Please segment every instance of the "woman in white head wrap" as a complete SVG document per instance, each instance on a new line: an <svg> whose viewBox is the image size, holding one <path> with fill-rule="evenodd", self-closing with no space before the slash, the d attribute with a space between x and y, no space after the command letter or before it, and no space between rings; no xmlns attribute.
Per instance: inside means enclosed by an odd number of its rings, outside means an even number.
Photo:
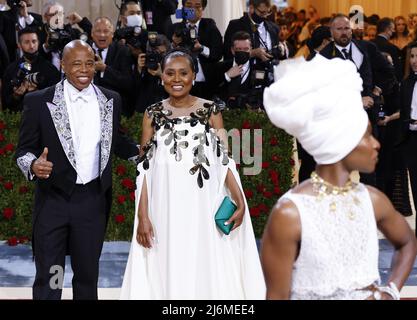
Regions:
<svg viewBox="0 0 417 320"><path fill-rule="evenodd" d="M310 179L286 193L278 202L271 214L263 236L261 256L267 285L267 299L399 299L399 292L411 271L417 250L416 240L406 221L394 208L386 196L375 189L350 180L350 173L355 170L367 173L374 171L378 157L379 143L372 135L367 115L363 109L361 97L362 81L353 64L340 59L329 60L317 55L311 62L305 62L303 58L285 62L276 68L275 83L265 90L264 103L268 116L273 123L298 139L304 149L312 155L317 163L316 171ZM378 268L378 246L377 227L395 247L392 270L386 285L381 286Z"/></svg>

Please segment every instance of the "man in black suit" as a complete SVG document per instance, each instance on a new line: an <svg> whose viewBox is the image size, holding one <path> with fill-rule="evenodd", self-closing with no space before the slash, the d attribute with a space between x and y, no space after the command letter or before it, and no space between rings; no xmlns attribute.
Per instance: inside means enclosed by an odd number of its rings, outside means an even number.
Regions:
<svg viewBox="0 0 417 320"><path fill-rule="evenodd" d="M123 104L122 111L122 115L130 116L133 112L133 104L128 98L133 90L133 74L132 67L134 62L128 47L122 45L116 42L113 42L114 28L111 20L106 17L98 17L94 23L91 35L93 42L92 46L96 53L96 74L94 78L94 84L102 86L105 88L118 92L122 97Z"/></svg>
<svg viewBox="0 0 417 320"><path fill-rule="evenodd" d="M389 42L391 38L395 31L395 26L394 21L390 18L384 18L378 21L377 28L377 36L373 41L381 52L385 52L390 55L393 61L396 72L397 79L401 81L403 78L403 74L401 58L400 52L398 48L393 44Z"/></svg>
<svg viewBox="0 0 417 320"><path fill-rule="evenodd" d="M10 64L7 68L4 75L4 80L1 92L1 96L3 108L19 112L23 110L23 99L26 93L46 88L55 84L60 81L60 75L57 69L40 55L38 50L39 46L38 33L30 28L26 28L19 31L19 49L23 52L23 56ZM32 82L26 79L31 76ZM33 77L36 73L36 78Z"/></svg>
<svg viewBox="0 0 417 320"><path fill-rule="evenodd" d="M274 23L266 19L271 11L271 0L251 0L249 11L254 13L245 14L241 19L231 20L225 33L224 40L224 59L231 59L233 55L231 51L232 45L232 36L239 31L245 31L251 35L252 43L253 48L251 52L251 57L255 57L260 62L265 62L278 57L274 57L270 54L273 48L278 48L279 34L279 27Z"/></svg>
<svg viewBox="0 0 417 320"><path fill-rule="evenodd" d="M218 91L220 98L226 102L229 108L243 108L252 102L248 99L250 92L254 89L253 80L253 65L254 59L249 57L252 49L251 38L249 34L243 31L240 31L235 34L232 39L233 43L232 51L234 58L218 63L216 67L217 78L216 81L219 85Z"/></svg>
<svg viewBox="0 0 417 320"><path fill-rule="evenodd" d="M54 86L26 95L18 145L16 153L17 164L27 179L36 181L35 202L33 214L33 246L36 268L36 274L33 290L33 299L60 299L62 291L62 280L65 264L65 254L69 251L74 276L72 280L74 299L97 299L97 287L100 257L111 203L112 183L112 152L125 159L138 156L138 147L120 134L120 116L121 100L119 94L92 84L95 69L94 52L89 45L82 41L74 40L64 48L62 66L67 79Z"/></svg>
<svg viewBox="0 0 417 320"><path fill-rule="evenodd" d="M178 4L178 0L142 0L141 2L148 31L154 31L165 35L169 34L172 27L171 15L175 14Z"/></svg>
<svg viewBox="0 0 417 320"><path fill-rule="evenodd" d="M367 44L363 41L352 39L353 33L349 18L345 15L339 14L332 19L330 26L330 30L334 41L330 42L325 48L320 51L321 55L329 59L338 58L351 61L356 67L363 81L363 88L362 95L363 105L368 114L370 120L373 126L374 135L377 136L377 129L376 125L377 119L377 110L373 110L374 104L374 100L372 97L374 86L372 74L372 68ZM372 174L362 174L361 178L364 183L375 186L376 184L376 177L374 173Z"/></svg>
<svg viewBox="0 0 417 320"><path fill-rule="evenodd" d="M18 44L18 39L17 35L18 31L23 29L26 27L30 27L40 32L42 25L42 19L41 15L28 11L28 8L32 6L32 0L22 0L19 7L13 7L7 11L0 12L0 32L3 36L8 49L8 54L11 62L13 62L23 54L19 51Z"/></svg>
<svg viewBox="0 0 417 320"><path fill-rule="evenodd" d="M221 60L223 51L223 43L222 36L213 19L206 18L202 18L204 10L207 5L207 0L182 0L183 8L194 10L194 16L189 19L173 25L174 33L167 38L172 39L174 47L184 47L192 51L198 62L198 71L196 77L195 84L192 89L191 94L207 99L211 99L216 86L213 79L214 76L213 67L217 62ZM194 37L190 44L180 35L188 30Z"/></svg>

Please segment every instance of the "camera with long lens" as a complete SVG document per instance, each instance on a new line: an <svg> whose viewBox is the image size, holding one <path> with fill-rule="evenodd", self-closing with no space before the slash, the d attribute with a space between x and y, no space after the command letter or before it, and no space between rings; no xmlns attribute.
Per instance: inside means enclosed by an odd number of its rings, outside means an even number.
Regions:
<svg viewBox="0 0 417 320"><path fill-rule="evenodd" d="M21 85L24 81L27 75L29 75L32 69L32 65L30 63L26 62L19 63L18 70L15 77L11 80L11 85L14 87L20 87Z"/></svg>
<svg viewBox="0 0 417 320"><path fill-rule="evenodd" d="M141 27L137 26L134 27L128 27L120 28L115 31L114 38L118 41L119 41L123 39L127 42L125 43L130 45L136 49L140 49L144 51L146 46L147 39L147 35L145 31L143 31Z"/></svg>
<svg viewBox="0 0 417 320"><path fill-rule="evenodd" d="M12 10L17 8L21 8L20 2L22 1L20 0L7 0L7 4Z"/></svg>
<svg viewBox="0 0 417 320"><path fill-rule="evenodd" d="M11 84L14 87L20 87L24 81L26 81L31 85L39 86L45 79L45 77L38 72L34 73L31 73L32 68L31 64L27 62L22 62L19 66L16 76L12 79Z"/></svg>

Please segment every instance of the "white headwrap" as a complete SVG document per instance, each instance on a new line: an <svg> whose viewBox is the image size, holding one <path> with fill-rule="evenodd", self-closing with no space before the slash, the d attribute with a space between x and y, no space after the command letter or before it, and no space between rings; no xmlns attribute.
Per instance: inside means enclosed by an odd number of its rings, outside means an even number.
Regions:
<svg viewBox="0 0 417 320"><path fill-rule="evenodd" d="M264 105L271 122L291 135L295 136L307 152L312 155L318 164L330 164L338 162L348 155L359 143L366 131L368 124L368 116L364 110L361 96L362 86L362 81L353 63L340 59L327 59L318 54L312 61L306 62L303 57L284 61L275 68L275 83L265 89L264 98Z"/></svg>

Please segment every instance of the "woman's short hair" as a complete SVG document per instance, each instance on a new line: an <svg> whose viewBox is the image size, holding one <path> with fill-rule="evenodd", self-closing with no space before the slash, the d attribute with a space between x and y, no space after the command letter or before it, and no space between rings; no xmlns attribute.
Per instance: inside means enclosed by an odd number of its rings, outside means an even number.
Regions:
<svg viewBox="0 0 417 320"><path fill-rule="evenodd" d="M197 74L198 72L198 62L197 60L188 50L180 48L170 50L164 57L162 61L161 66L162 71L164 71L166 65L169 59L177 58L182 57L187 59L193 72Z"/></svg>

